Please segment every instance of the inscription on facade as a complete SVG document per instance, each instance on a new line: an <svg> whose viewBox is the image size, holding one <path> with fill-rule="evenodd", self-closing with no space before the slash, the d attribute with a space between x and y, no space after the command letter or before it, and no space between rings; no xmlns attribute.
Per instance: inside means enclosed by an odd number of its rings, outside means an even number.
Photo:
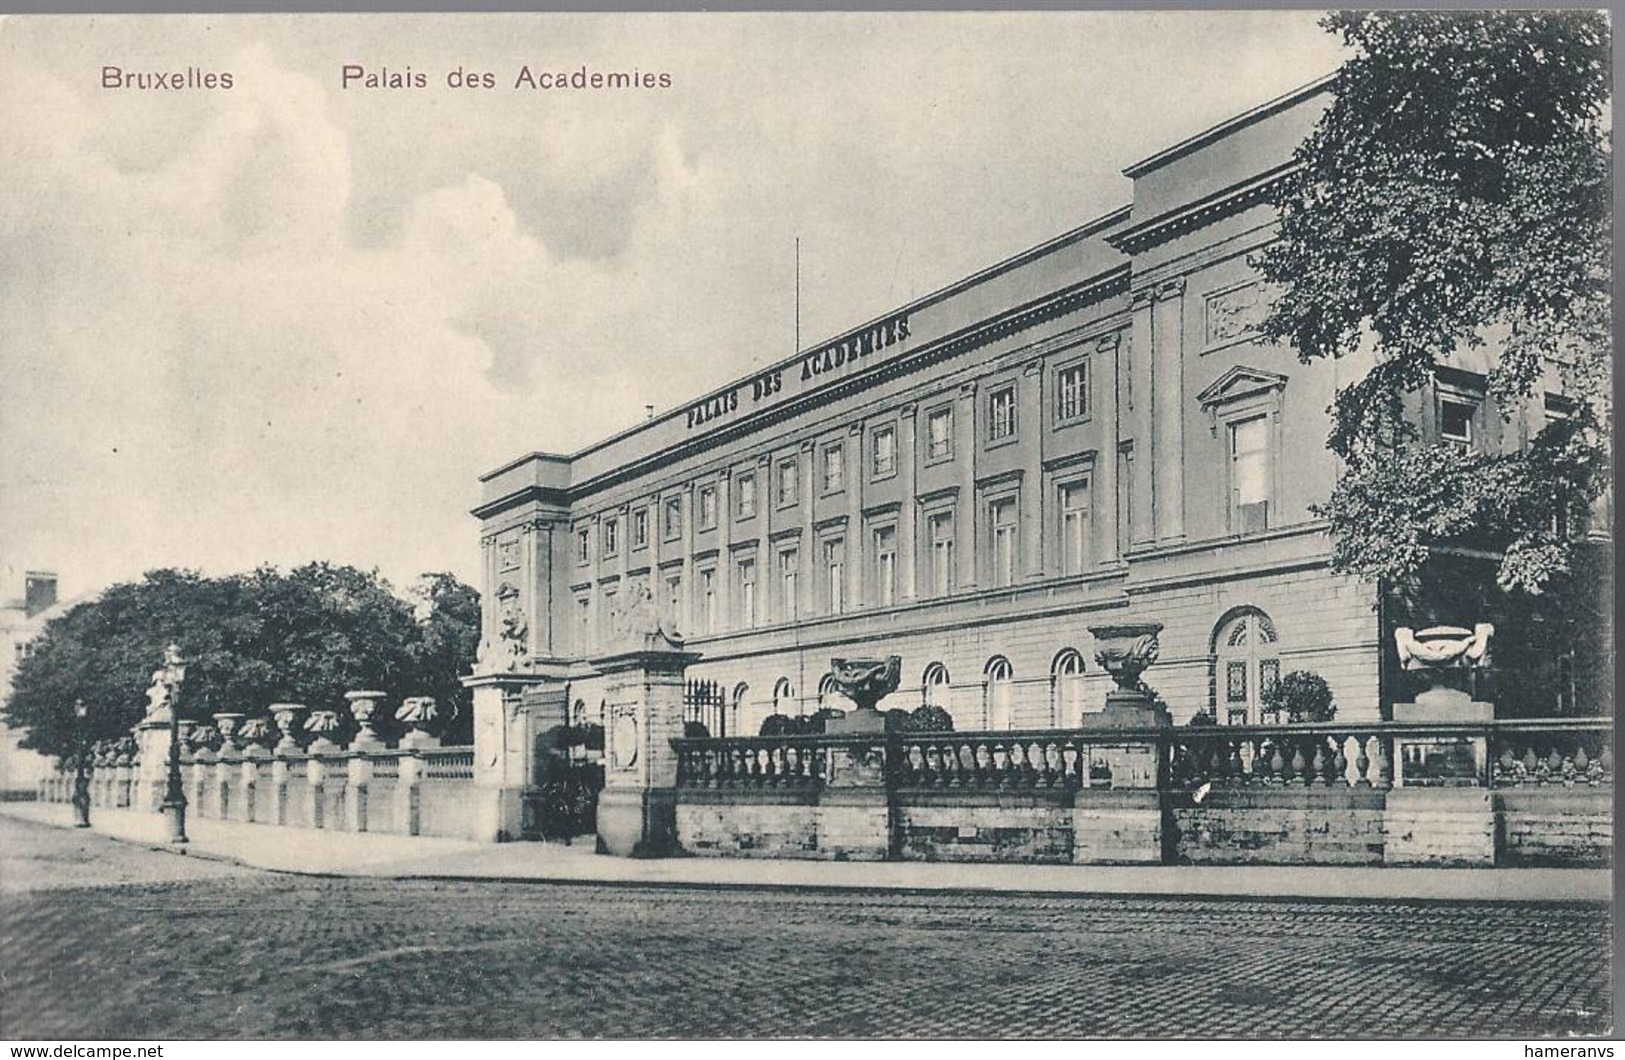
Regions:
<svg viewBox="0 0 1625 1060"><path fill-rule="evenodd" d="M909 317L903 314L885 320L803 355L797 367L770 370L745 383L706 398L688 407L686 411L686 427L693 430L739 409L743 393L748 389L752 405L769 400L784 392L786 371L803 384L852 370L877 353L895 346L911 336Z"/></svg>

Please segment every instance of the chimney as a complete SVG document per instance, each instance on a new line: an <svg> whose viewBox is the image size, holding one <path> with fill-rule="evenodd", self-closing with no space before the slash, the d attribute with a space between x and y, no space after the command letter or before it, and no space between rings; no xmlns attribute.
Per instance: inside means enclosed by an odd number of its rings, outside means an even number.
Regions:
<svg viewBox="0 0 1625 1060"><path fill-rule="evenodd" d="M30 571L25 573L25 611L27 616L31 617L55 605L57 601L57 575L53 572Z"/></svg>

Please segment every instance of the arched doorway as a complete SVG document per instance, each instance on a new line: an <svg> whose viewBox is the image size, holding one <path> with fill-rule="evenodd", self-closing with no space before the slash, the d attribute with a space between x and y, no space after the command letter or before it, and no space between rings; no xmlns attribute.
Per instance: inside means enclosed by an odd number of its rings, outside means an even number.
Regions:
<svg viewBox="0 0 1625 1060"><path fill-rule="evenodd" d="M1215 689L1218 719L1228 724L1255 724L1282 720L1264 707L1265 698L1279 680L1280 668L1277 630L1268 615L1254 607L1241 608L1220 620L1214 635Z"/></svg>

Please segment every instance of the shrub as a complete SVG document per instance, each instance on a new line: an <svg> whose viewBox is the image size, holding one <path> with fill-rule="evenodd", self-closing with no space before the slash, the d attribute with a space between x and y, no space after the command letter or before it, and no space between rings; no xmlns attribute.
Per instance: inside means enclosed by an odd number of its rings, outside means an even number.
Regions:
<svg viewBox="0 0 1625 1060"><path fill-rule="evenodd" d="M1264 697L1265 708L1280 711L1289 722L1325 722L1333 720L1336 710L1332 693L1326 681L1316 673L1305 671L1294 671L1282 677Z"/></svg>
<svg viewBox="0 0 1625 1060"><path fill-rule="evenodd" d="M759 737L778 737L790 734L791 717L780 713L775 713L764 718L759 729Z"/></svg>
<svg viewBox="0 0 1625 1060"><path fill-rule="evenodd" d="M922 733L933 732L953 732L954 728L952 715L942 707L931 704L926 704L917 708L911 713L907 731Z"/></svg>

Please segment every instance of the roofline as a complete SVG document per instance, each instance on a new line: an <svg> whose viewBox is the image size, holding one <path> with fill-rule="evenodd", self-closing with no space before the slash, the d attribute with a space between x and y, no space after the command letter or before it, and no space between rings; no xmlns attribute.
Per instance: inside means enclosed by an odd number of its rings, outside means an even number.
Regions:
<svg viewBox="0 0 1625 1060"><path fill-rule="evenodd" d="M1133 179L1247 126L1288 108L1317 94L1331 91L1341 71L1334 71L1318 79L1211 127L1133 164L1122 170L1124 175Z"/></svg>
<svg viewBox="0 0 1625 1060"><path fill-rule="evenodd" d="M541 451L533 451L511 460L495 469L480 475L478 480L484 483L534 460L548 460L567 463L573 458L568 455Z"/></svg>
<svg viewBox="0 0 1625 1060"><path fill-rule="evenodd" d="M802 348L790 356L731 380L653 417L617 431L562 458L574 461L627 438L657 423L684 415L689 406L742 385L762 373L791 366L808 353L875 326L892 317L925 308L1039 257L1059 247L1081 240L1128 219L1132 211L1131 203L1107 212L1076 227L1026 249L903 305L889 310L861 324L847 328L829 337ZM539 455L555 455L533 453L482 477L482 481Z"/></svg>

